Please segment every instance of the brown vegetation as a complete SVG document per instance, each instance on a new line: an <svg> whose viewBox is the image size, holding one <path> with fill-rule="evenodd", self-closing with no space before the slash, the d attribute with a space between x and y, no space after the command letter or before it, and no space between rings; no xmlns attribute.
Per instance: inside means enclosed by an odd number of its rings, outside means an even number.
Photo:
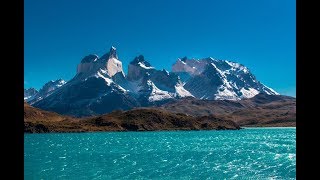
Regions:
<svg viewBox="0 0 320 180"><path fill-rule="evenodd" d="M220 119L231 120L237 123L241 126L284 126L288 127L292 126L296 126L296 99L291 97L285 96L280 96L260 94L252 98L236 101L220 100L222 101L206 100L199 100L192 98L187 98L178 100L165 104L157 108L176 113L182 112L194 116L214 115Z"/></svg>
<svg viewBox="0 0 320 180"><path fill-rule="evenodd" d="M25 132L31 133L54 132L81 132L104 131L144 131L167 130L208 130L241 129L238 125L232 121L228 120L223 120L213 116L194 117L179 113L174 113L162 110L150 109L136 109L128 111L115 111L105 115L93 117L78 119L60 115L55 113L44 111L30 106L25 103L25 114L24 118L25 128Z"/></svg>

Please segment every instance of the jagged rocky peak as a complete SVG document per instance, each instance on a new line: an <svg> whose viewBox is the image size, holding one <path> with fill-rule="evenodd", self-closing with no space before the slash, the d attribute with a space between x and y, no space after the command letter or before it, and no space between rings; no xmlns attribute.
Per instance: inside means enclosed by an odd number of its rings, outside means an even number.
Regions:
<svg viewBox="0 0 320 180"><path fill-rule="evenodd" d="M151 66L151 64L146 60L145 59L143 55L138 55L140 56L135 57L130 63L128 67L128 76L127 74L128 80L136 80L141 79L141 78L146 76L155 71L155 68Z"/></svg>
<svg viewBox="0 0 320 180"><path fill-rule="evenodd" d="M133 61L130 62L130 64L135 65L141 67L145 69L154 69L148 61L146 61L143 55L138 55L140 56L135 57Z"/></svg>
<svg viewBox="0 0 320 180"><path fill-rule="evenodd" d="M77 74L81 73L85 75L80 76L83 77L89 76L95 74L102 69L110 77L114 76L115 74L119 72L123 74L124 76L124 73L122 67L122 63L118 58L117 51L116 53L116 49L113 45L108 52L100 58L96 55L89 55L83 58L80 64L78 65L77 70Z"/></svg>
<svg viewBox="0 0 320 180"><path fill-rule="evenodd" d="M187 58L187 56L185 56L179 60L182 60L180 61L186 62Z"/></svg>
<svg viewBox="0 0 320 180"><path fill-rule="evenodd" d="M58 88L59 88L65 84L67 83L62 79L58 79L56 80L52 80L48 82L40 89L39 93L47 93L52 91Z"/></svg>
<svg viewBox="0 0 320 180"><path fill-rule="evenodd" d="M98 66L98 61L99 57L97 55L92 54L85 56L81 61L81 62L77 67L77 74L82 73L88 73L96 70L97 69L99 65Z"/></svg>
<svg viewBox="0 0 320 180"><path fill-rule="evenodd" d="M109 53L109 57L106 63L107 73L110 77L114 76L115 74L119 72L123 74L124 75L123 69L122 67L122 63L118 58L118 56L116 52L116 48L112 46L110 49Z"/></svg>
<svg viewBox="0 0 320 180"><path fill-rule="evenodd" d="M103 67L98 67L101 68L106 68L107 72L106 72L109 77L111 77L118 73L119 72L123 74L124 75L123 69L122 67L122 63L118 58L117 51L116 53L116 48L113 46L112 45L109 51L109 52L102 56L99 61L103 64Z"/></svg>
<svg viewBox="0 0 320 180"><path fill-rule="evenodd" d="M109 59L113 58L118 59L117 51L115 47L113 46L111 46L109 50L109 52L108 52L101 57L100 60L103 61L107 61Z"/></svg>
<svg viewBox="0 0 320 180"><path fill-rule="evenodd" d="M97 61L99 57L98 56L94 54L92 54L85 56L81 61L81 63L89 63L96 62Z"/></svg>
<svg viewBox="0 0 320 180"><path fill-rule="evenodd" d="M161 71L167 75L170 75L170 72L165 69L164 69Z"/></svg>
<svg viewBox="0 0 320 180"><path fill-rule="evenodd" d="M114 58L118 59L118 56L116 52L116 48L113 46L111 46L109 53L109 58Z"/></svg>

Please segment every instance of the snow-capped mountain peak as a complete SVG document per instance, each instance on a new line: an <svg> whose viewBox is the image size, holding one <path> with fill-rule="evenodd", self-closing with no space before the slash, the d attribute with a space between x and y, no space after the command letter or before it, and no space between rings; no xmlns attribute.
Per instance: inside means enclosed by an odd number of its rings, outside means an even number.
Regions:
<svg viewBox="0 0 320 180"><path fill-rule="evenodd" d="M56 79L58 80L52 80L46 83L32 98L28 98L26 101L30 103L31 105L38 101L39 101L47 97L52 94L58 89L64 86L67 82L65 80L61 79Z"/></svg>
<svg viewBox="0 0 320 180"><path fill-rule="evenodd" d="M172 71L181 76L186 76L187 73L189 77L185 78L182 78L184 84L185 84L184 88L196 97L202 99L227 99L236 100L244 98L249 98L254 96L259 93L274 94L278 94L278 93L259 82L251 72L244 65L226 60L218 60L211 57L197 60L193 59L184 59L184 61L178 59L176 63L172 67Z"/></svg>
<svg viewBox="0 0 320 180"><path fill-rule="evenodd" d="M116 48L113 46L111 46L109 53L109 59L112 58L118 59L118 54L117 56Z"/></svg>

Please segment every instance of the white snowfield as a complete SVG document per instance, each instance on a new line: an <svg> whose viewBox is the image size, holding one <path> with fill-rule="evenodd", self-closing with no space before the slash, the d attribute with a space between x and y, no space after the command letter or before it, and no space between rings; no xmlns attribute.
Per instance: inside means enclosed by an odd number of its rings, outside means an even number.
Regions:
<svg viewBox="0 0 320 180"><path fill-rule="evenodd" d="M140 62L139 63L138 62L139 66L145 69L154 69L154 67L149 66L151 67L147 67L144 63Z"/></svg>

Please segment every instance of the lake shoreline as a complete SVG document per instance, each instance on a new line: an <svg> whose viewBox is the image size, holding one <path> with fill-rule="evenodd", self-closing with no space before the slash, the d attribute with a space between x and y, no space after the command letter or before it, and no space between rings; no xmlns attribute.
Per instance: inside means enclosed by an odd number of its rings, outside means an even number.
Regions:
<svg viewBox="0 0 320 180"><path fill-rule="evenodd" d="M135 133L154 132L194 132L196 131L201 132L206 131L204 132L213 131L230 131L241 130L260 129L266 129L264 130L271 129L296 129L296 127L240 127L240 129L227 129L219 130L215 129L207 130L169 130L155 130L137 131L85 131L73 132L69 131L51 132L42 132L38 133L30 132L24 132L24 134L64 134L62 133L71 134L78 134L89 133L87 134L96 133L119 133L117 132L122 133L131 132Z"/></svg>

